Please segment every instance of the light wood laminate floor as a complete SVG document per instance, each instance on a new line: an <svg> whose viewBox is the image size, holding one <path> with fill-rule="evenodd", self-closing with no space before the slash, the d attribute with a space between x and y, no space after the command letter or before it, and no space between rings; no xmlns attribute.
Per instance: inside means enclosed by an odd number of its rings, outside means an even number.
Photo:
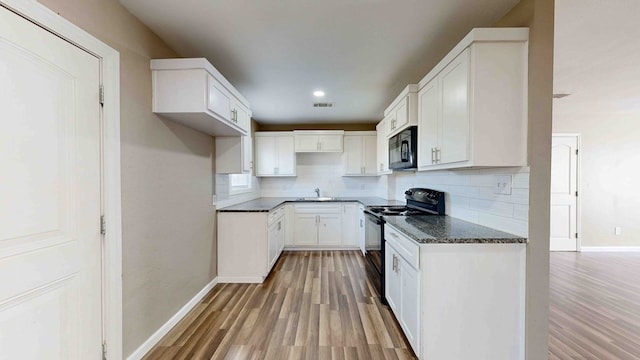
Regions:
<svg viewBox="0 0 640 360"><path fill-rule="evenodd" d="M358 251L323 251L319 252L285 252L278 261L270 275L263 284L219 284L168 334L147 355L145 359L394 359L416 359L389 309L381 304L372 285L365 276L365 259Z"/></svg>
<svg viewBox="0 0 640 360"><path fill-rule="evenodd" d="M640 253L551 253L550 268L550 285L549 360L557 360L596 359L600 360L629 359L640 359Z"/></svg>

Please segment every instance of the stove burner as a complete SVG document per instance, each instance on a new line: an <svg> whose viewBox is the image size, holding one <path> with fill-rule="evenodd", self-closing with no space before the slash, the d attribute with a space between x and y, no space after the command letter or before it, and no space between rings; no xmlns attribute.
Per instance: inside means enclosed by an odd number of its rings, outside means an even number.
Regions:
<svg viewBox="0 0 640 360"><path fill-rule="evenodd" d="M383 216L401 216L422 215L431 215L427 212L415 209L409 208L406 206L389 206L387 207L371 207L367 209L371 212Z"/></svg>

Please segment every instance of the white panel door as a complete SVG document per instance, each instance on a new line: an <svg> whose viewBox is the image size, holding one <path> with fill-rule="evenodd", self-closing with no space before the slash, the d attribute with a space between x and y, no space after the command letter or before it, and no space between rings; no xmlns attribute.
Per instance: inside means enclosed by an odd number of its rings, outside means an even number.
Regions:
<svg viewBox="0 0 640 360"><path fill-rule="evenodd" d="M294 216L294 245L318 245L318 225L319 217L317 214L301 213L296 213Z"/></svg>
<svg viewBox="0 0 640 360"><path fill-rule="evenodd" d="M550 251L577 251L577 201L578 181L577 176L578 158L577 151L578 141L576 136L572 136L554 135L552 141L551 198L550 235Z"/></svg>
<svg viewBox="0 0 640 360"><path fill-rule="evenodd" d="M343 152L343 135L323 135L319 137L319 150L322 152Z"/></svg>
<svg viewBox="0 0 640 360"><path fill-rule="evenodd" d="M468 81L469 77L468 64L469 50L467 49L452 61L442 72L440 83L442 98L441 116L440 153L437 155L440 163L444 164L469 160L469 146L470 130L468 92Z"/></svg>
<svg viewBox="0 0 640 360"><path fill-rule="evenodd" d="M405 260L400 260L401 274L401 313L400 322L406 336L413 348L416 354L420 354L419 347L420 312L420 283L419 272L408 264Z"/></svg>
<svg viewBox="0 0 640 360"><path fill-rule="evenodd" d="M230 122L232 122L231 111L231 102L230 98L227 93L222 86L211 75L207 75L208 84L207 105L208 109L220 117L220 118Z"/></svg>
<svg viewBox="0 0 640 360"><path fill-rule="evenodd" d="M393 311L397 319L400 319L401 291L400 268L398 264L399 258L394 249L389 244L385 242L385 269L384 273L385 289L385 297L390 307Z"/></svg>
<svg viewBox="0 0 640 360"><path fill-rule="evenodd" d="M100 63L98 59L0 6L0 117L3 127L0 136L0 359L101 359L101 244L100 225L101 203L101 180L99 80Z"/></svg>
<svg viewBox="0 0 640 360"><path fill-rule="evenodd" d="M347 246L353 247L358 246L359 240L359 228L358 223L359 219L358 212L359 208L358 204L352 203L354 204L347 204L343 205L343 217L344 221L342 223L342 245Z"/></svg>
<svg viewBox="0 0 640 360"><path fill-rule="evenodd" d="M418 94L418 119L419 123L418 130L418 163L419 167L430 166L436 164L436 150L439 146L440 120L440 107L441 99L438 78L435 78L424 87Z"/></svg>

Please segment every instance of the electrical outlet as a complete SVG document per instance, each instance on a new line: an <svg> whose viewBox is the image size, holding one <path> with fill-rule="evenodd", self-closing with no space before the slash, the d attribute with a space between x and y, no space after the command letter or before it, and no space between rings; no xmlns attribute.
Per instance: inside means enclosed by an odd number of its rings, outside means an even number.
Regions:
<svg viewBox="0 0 640 360"><path fill-rule="evenodd" d="M615 235L621 235L621 227L615 227L614 231L615 233Z"/></svg>
<svg viewBox="0 0 640 360"><path fill-rule="evenodd" d="M512 191L512 175L495 175L493 178L493 189L494 194L511 195Z"/></svg>

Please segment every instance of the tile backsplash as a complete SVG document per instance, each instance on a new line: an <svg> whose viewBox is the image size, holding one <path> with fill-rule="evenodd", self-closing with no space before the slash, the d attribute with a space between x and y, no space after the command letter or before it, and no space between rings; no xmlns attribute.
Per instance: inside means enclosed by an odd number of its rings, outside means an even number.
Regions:
<svg viewBox="0 0 640 360"><path fill-rule="evenodd" d="M386 176L360 177L347 177L341 176L344 172L342 164L342 153L299 153L297 157L297 177L280 178L272 177L260 178L261 197L304 197L315 196L314 188L319 188L322 196L374 196L387 197L387 181Z"/></svg>
<svg viewBox="0 0 640 360"><path fill-rule="evenodd" d="M390 199L404 200L404 190L413 187L425 187L446 192L446 211L448 215L478 224L523 236L528 236L529 172L529 167L518 168L482 169L446 171L395 173L388 177L388 193L386 197ZM507 195L493 193L497 175L511 175L512 183L511 194Z"/></svg>

